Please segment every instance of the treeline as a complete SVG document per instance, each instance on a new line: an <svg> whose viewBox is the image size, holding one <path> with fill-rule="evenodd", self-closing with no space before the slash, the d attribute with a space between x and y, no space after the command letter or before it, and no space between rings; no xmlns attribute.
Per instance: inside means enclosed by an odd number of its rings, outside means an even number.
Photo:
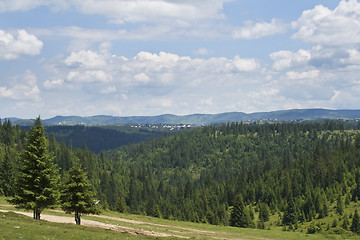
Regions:
<svg viewBox="0 0 360 240"><path fill-rule="evenodd" d="M97 154L104 151L120 147L120 146L142 142L150 138L159 137L168 133L167 131L162 131L145 127L141 128L133 128L129 126L89 126L78 125L74 126L49 126L46 128L48 137L54 136L58 142L64 141L67 145L71 145L75 148L81 148L85 142L88 149Z"/></svg>
<svg viewBox="0 0 360 240"><path fill-rule="evenodd" d="M127 212L171 219L227 225L232 224L231 213L233 207L242 209L245 205L251 220L255 210L264 213L263 221L268 221L268 215L280 213L279 225L293 225L327 217L332 204L339 204L339 216L345 214L340 209L360 199L360 139L359 124L340 121L323 121L321 122L261 124L232 123L204 127L123 147L96 155L87 149L86 145L79 149L75 149L63 142L59 143L51 136L49 140L49 149L55 156L54 161L60 169L60 173L64 174L72 167L73 159L78 158L91 181L95 192L103 207L122 212ZM2 164L8 160L16 167L20 161L17 153L22 149L25 132L5 121L0 128L0 157ZM3 192L7 191L2 182ZM256 225L250 221L249 227Z"/></svg>

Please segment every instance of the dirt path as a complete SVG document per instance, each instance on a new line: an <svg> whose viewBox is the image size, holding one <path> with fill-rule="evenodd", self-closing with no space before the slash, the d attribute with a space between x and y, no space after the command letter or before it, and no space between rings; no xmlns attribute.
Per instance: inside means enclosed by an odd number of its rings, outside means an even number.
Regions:
<svg viewBox="0 0 360 240"><path fill-rule="evenodd" d="M120 225L109 224L91 220L83 219L82 219L81 223L83 226L94 227L112 230L120 232L125 232L130 233L136 235L140 234L143 235L159 237L169 237L188 238L188 237L171 234L157 232L141 229L128 227L118 226ZM44 214L41 214L41 219L46 221L58 223L66 223L75 224L74 218L72 217L57 216ZM33 217L33 213L29 212L25 212L6 210L0 210L0 212L12 212L30 217Z"/></svg>
<svg viewBox="0 0 360 240"><path fill-rule="evenodd" d="M110 220L115 221L121 223L121 222L131 224L136 226L134 227L127 227L116 224L105 223L97 221L82 218L81 223L83 226L94 227L111 230L119 232L125 232L136 235L144 235L158 237L166 237L189 238L194 236L198 236L202 238L221 239L234 239L234 237L237 239L255 239L268 240L268 238L249 236L242 236L241 238L229 235L225 232L219 232L202 230L193 228L162 224L148 222L142 221L123 218L106 216L102 215L86 215L96 218ZM41 219L46 221L60 223L65 223L76 224L73 216L69 217L65 216L58 216L46 214L41 214ZM12 212L30 217L34 217L32 212L25 212L9 210L1 210L0 208L0 212ZM159 229L151 230L153 229L147 230L141 228L149 228L149 226L157 227ZM64 213L63 211L57 210L48 210L50 211L60 213ZM11 206L9 205L0 205L0 206Z"/></svg>

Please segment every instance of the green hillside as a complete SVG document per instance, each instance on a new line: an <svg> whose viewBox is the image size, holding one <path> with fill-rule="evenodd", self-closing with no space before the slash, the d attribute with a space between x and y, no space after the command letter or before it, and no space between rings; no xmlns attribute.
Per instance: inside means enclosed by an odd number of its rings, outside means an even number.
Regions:
<svg viewBox="0 0 360 240"><path fill-rule="evenodd" d="M116 148L122 146L141 142L151 138L154 138L171 133L169 130L161 128L152 128L144 126L137 128L129 126L92 126L77 125L73 126L50 126L46 127L46 132L49 137L55 137L57 142L63 142L67 145L71 144L73 148L81 148L86 143L87 148L96 153Z"/></svg>
<svg viewBox="0 0 360 240"><path fill-rule="evenodd" d="M49 141L49 149L53 154L61 176L65 175L72 166L75 159L79 159L93 186L95 194L103 209L107 209L166 219L225 226L233 224L233 213L240 194L245 208L241 210L246 219L246 227L282 231L294 231L300 233L318 233L345 236L353 236L353 226L360 195L360 137L359 124L355 122L330 121L321 122L260 124L232 123L202 127L126 146L96 155L85 147L76 149L63 143L59 144L53 137ZM0 186L5 195L12 195L11 185L17 175L17 169L22 163L20 155L25 143L25 131L7 121L0 126L0 156L2 167L0 171L1 176Z"/></svg>

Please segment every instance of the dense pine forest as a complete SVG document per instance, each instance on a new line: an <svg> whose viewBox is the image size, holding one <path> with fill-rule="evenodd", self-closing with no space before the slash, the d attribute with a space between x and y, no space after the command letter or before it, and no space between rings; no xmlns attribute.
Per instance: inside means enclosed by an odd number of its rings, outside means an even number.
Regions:
<svg viewBox="0 0 360 240"><path fill-rule="evenodd" d="M92 185L95 196L100 202L102 208L163 218L223 225L261 228L271 215L278 215L277 225L288 226L295 226L301 223L325 218L329 215L330 207L335 208L343 229L360 233L360 226L353 226L352 222L357 221L358 215L354 208L350 221L343 209L360 199L360 124L355 122L333 121L298 123L266 123L260 124L232 123L202 127L177 133L122 147L117 149L96 154L90 151L85 144L80 148L75 148L64 142L58 143L53 134L48 138L49 152L53 154L53 161L58 166L61 182L78 158ZM0 191L6 196L11 196L21 162L20 154L25 144L26 131L6 120L0 127ZM259 212L259 222L254 222L254 212ZM312 226L315 232L317 226Z"/></svg>

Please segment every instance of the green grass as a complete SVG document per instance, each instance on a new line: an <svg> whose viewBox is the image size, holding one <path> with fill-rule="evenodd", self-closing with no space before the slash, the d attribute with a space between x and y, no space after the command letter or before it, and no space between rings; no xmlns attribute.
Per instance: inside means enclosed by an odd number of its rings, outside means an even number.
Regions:
<svg viewBox="0 0 360 240"><path fill-rule="evenodd" d="M334 239L357 239L360 237L349 232L344 232L341 234L330 234L336 230L335 227L326 232L327 224L331 226L334 219L338 219L338 227L342 222L337 214L335 214L333 206L331 206L328 218L315 220L313 221L321 223L322 232L314 234L305 234L310 223L298 224L298 230L283 231L283 227L277 225L278 219L277 214L271 216L270 222L265 223L265 229L270 228L270 230L249 229L229 227L178 221L173 221L140 215L127 214L108 211L103 211L101 215L115 218L119 218L137 221L141 221L143 223L133 223L125 222L114 219L107 219L95 216L83 216L82 219L87 219L110 224L170 234L177 236L187 237L193 239L270 239ZM44 221L36 221L31 218L11 213L0 213L0 240L9 239L112 239L176 239L175 237L167 238L161 238L149 237L141 235L133 235L126 233L121 233L113 231L70 224L61 224L51 223ZM73 215L46 210L41 214L64 216L72 217ZM358 205L354 203L344 209L349 216ZM0 209L15 210L13 206L0 206ZM0 196L0 205L8 204L4 198ZM257 218L257 213L255 213L255 223Z"/></svg>
<svg viewBox="0 0 360 240"><path fill-rule="evenodd" d="M158 239L153 237L137 236L126 233L121 233L109 230L100 229L74 225L70 224L59 224L42 221L36 221L31 218L10 212L8 213L0 213L0 240L14 239L35 240L43 239L46 240L68 239L77 240L92 239L97 240L106 239L110 240L114 239L150 239Z"/></svg>

